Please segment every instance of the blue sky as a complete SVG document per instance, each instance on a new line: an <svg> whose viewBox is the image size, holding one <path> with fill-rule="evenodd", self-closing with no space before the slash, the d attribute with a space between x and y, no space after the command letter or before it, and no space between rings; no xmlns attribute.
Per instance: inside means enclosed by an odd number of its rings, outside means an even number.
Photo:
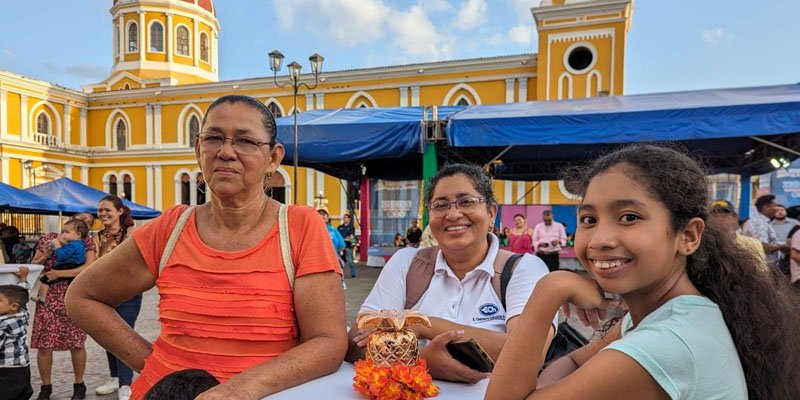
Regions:
<svg viewBox="0 0 800 400"><path fill-rule="evenodd" d="M288 61L297 60L308 70L308 56L316 52L326 56L326 71L421 62L536 52L535 34L529 9L537 0L218 0L215 4L220 22L220 80L268 76L267 53L274 49L282 50ZM710 88L793 83L800 82L800 53L797 42L800 37L800 0L744 1L738 0L638 0L634 2L633 22L627 46L626 94ZM101 81L109 74L112 58L110 0L0 0L0 70L5 70L77 89L83 84Z"/></svg>

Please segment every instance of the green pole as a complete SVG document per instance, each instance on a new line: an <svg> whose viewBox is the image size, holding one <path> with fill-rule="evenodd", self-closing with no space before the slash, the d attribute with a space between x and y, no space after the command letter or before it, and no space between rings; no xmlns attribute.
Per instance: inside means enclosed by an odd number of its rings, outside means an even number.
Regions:
<svg viewBox="0 0 800 400"><path fill-rule="evenodd" d="M438 166L435 143L428 143L423 157L423 195L427 191L428 181L431 178L438 172ZM422 217L422 228L424 229L428 224L428 212L424 207Z"/></svg>

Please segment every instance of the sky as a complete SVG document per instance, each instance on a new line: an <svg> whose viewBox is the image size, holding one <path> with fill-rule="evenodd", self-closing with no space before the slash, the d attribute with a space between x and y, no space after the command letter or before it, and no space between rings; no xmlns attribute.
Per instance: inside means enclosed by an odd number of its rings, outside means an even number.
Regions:
<svg viewBox="0 0 800 400"><path fill-rule="evenodd" d="M315 52L325 56L324 71L328 71L537 52L536 35L530 9L538 0L218 0L215 4L220 25L219 79L224 80L269 76L267 54L276 48L286 56L285 64L296 59L309 71L308 57ZM797 43L800 38L800 0L745 1L741 0L635 0L632 24L626 49L625 94L793 83L800 83L800 54ZM111 0L0 0L0 69L76 89L82 84L100 82L109 75L112 64Z"/></svg>

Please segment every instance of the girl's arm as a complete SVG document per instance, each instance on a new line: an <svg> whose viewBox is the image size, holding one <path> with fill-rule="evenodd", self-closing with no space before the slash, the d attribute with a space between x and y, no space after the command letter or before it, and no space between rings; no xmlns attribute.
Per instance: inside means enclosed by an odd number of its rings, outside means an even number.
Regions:
<svg viewBox="0 0 800 400"><path fill-rule="evenodd" d="M570 302L582 308L605 308L606 302L595 283L570 272L558 271L549 274L538 283L521 317L519 325L510 336L493 371L485 399L610 399L668 399L667 395L643 367L623 353L611 350L597 353L567 376L548 386L537 390L537 373L542 365L543 346L549 324L561 304Z"/></svg>
<svg viewBox="0 0 800 400"><path fill-rule="evenodd" d="M558 359L545 368L539 376L537 388L541 388L549 385L567 376L584 364L606 346L620 337L621 324L621 320L615 324L598 340L593 341L582 347Z"/></svg>

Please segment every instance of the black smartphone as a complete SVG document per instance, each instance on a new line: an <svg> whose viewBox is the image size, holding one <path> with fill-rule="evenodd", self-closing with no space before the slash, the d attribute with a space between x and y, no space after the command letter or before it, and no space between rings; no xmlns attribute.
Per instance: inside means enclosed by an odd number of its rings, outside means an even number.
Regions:
<svg viewBox="0 0 800 400"><path fill-rule="evenodd" d="M472 369L482 372L491 372L494 366L494 362L491 358L474 339L470 338L465 340L453 341L446 345L447 350L453 358Z"/></svg>

